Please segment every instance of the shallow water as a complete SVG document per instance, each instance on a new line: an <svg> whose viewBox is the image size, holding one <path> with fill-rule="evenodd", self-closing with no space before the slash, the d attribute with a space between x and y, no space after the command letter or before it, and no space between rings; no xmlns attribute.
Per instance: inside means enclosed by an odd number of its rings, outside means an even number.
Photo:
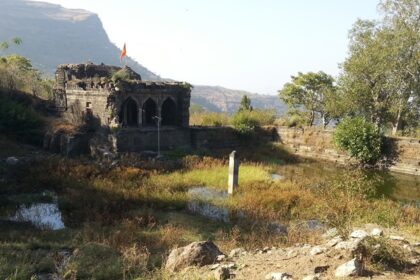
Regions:
<svg viewBox="0 0 420 280"><path fill-rule="evenodd" d="M366 182L374 184L376 189L378 198L384 197L404 202L420 202L420 176L402 174L393 172L374 170L361 171ZM318 183L335 181L352 180L353 178L348 175L348 168L328 162L305 160L299 163L291 164L277 165L273 167L273 173L284 176L283 180L289 180L297 182L302 182L306 184L318 184Z"/></svg>
<svg viewBox="0 0 420 280"><path fill-rule="evenodd" d="M42 192L38 193L23 193L21 194L8 196L4 201L8 202L0 208L0 219L16 222L28 222L40 229L57 230L65 228L61 213L58 206L58 199L56 194L52 192Z"/></svg>
<svg viewBox="0 0 420 280"><path fill-rule="evenodd" d="M347 168L327 162L314 161L308 160L301 160L301 162L294 164L286 164L276 165L272 167L272 172L267 180L271 180L277 182L284 182L288 180L294 182L316 186L318 184L332 182L351 182L356 179ZM362 180L363 184L374 186L376 197L383 198L383 197L400 201L403 203L414 203L420 207L420 176L408 175L384 171L372 170L360 171L353 175L358 176L357 180ZM222 191L207 187L200 186L189 189L188 194L190 200L187 207L188 211L210 219L227 223L231 222L232 218L242 218L243 213L230 213L229 209L223 206L223 202L227 200L229 196L226 191ZM311 228L314 226L310 222L307 226ZM314 225L319 226L318 220ZM360 175L363 179L359 179ZM281 228L282 233L284 228Z"/></svg>
<svg viewBox="0 0 420 280"><path fill-rule="evenodd" d="M221 206L217 206L217 202L222 202L228 198L228 193L225 191L220 191L207 187L194 187L188 190L188 196L191 198L187 205L187 210L192 213L200 215L210 219L227 223L230 221L230 214L228 209Z"/></svg>
<svg viewBox="0 0 420 280"><path fill-rule="evenodd" d="M21 205L14 215L10 217L10 220L20 222L30 222L35 226L42 229L46 229L57 230L65 228L62 218L61 213L56 203L35 203L29 206Z"/></svg>

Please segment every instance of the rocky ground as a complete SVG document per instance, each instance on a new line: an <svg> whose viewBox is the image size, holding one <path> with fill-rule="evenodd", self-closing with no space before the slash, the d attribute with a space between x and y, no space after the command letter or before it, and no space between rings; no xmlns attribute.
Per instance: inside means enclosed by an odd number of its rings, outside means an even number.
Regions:
<svg viewBox="0 0 420 280"><path fill-rule="evenodd" d="M400 236L397 231L383 229L373 226L365 226L364 228L355 230L344 240L334 228L326 232L323 236L323 243L318 245L300 244L285 248L264 248L253 251L246 251L241 248L234 249L227 255L221 254L212 262L200 255L199 244L191 245L187 249L178 248L176 254L171 254L168 259L166 269L172 271L171 279L269 279L277 280L284 279L303 279L307 280L314 279L358 278L381 279L420 279L420 244L415 237ZM201 267L189 266L186 258L190 258L196 264L200 264L201 259L207 264ZM202 248L212 249L206 257L216 254L212 246L207 245Z"/></svg>

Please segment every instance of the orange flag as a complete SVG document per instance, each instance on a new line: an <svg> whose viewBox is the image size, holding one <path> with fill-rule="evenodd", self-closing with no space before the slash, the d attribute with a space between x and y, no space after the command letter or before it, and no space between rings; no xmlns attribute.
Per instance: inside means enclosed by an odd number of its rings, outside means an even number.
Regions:
<svg viewBox="0 0 420 280"><path fill-rule="evenodd" d="M122 59L126 56L126 45L124 42L124 46L121 52L120 56L120 60L122 63Z"/></svg>

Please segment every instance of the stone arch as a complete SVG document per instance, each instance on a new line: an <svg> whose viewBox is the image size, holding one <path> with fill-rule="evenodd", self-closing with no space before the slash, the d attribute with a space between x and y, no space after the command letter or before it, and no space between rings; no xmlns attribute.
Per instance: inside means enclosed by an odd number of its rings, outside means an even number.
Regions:
<svg viewBox="0 0 420 280"><path fill-rule="evenodd" d="M162 104L161 111L162 125L176 125L177 121L177 113L176 115L177 110L175 101L172 98L168 97Z"/></svg>
<svg viewBox="0 0 420 280"><path fill-rule="evenodd" d="M124 126L138 126L138 122L139 110L138 105L136 101L130 97L123 102L120 112L119 117L120 120L122 120Z"/></svg>
<svg viewBox="0 0 420 280"><path fill-rule="evenodd" d="M142 125L145 126L154 126L156 125L156 121L154 117L157 116L157 105L155 101L151 98L148 98L144 103L142 107Z"/></svg>

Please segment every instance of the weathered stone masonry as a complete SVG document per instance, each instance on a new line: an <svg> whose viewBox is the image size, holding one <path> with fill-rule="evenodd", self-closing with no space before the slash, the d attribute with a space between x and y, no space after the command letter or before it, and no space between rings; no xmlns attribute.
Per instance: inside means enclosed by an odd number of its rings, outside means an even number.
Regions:
<svg viewBox="0 0 420 280"><path fill-rule="evenodd" d="M187 83L175 82L154 82L142 81L140 76L127 67L123 68L103 65L82 64L59 65L56 74L55 99L57 108L65 111L77 106L84 114L91 114L99 119L101 126L135 127L139 128L156 126L156 117L162 118L162 126L188 127L189 120L190 89ZM110 78L118 71L123 71L129 79L114 81Z"/></svg>
<svg viewBox="0 0 420 280"><path fill-rule="evenodd" d="M142 81L140 76L128 67L121 68L112 66L88 64L68 64L59 66L56 72L55 101L56 107L66 115L71 115L70 121L75 123L77 118L93 118L99 126L116 129L117 147L126 152L146 150L156 146L157 120L161 119L162 147L189 146L189 117L190 95L191 88L188 84L180 82L158 82ZM125 79L118 79L118 75L123 75Z"/></svg>

